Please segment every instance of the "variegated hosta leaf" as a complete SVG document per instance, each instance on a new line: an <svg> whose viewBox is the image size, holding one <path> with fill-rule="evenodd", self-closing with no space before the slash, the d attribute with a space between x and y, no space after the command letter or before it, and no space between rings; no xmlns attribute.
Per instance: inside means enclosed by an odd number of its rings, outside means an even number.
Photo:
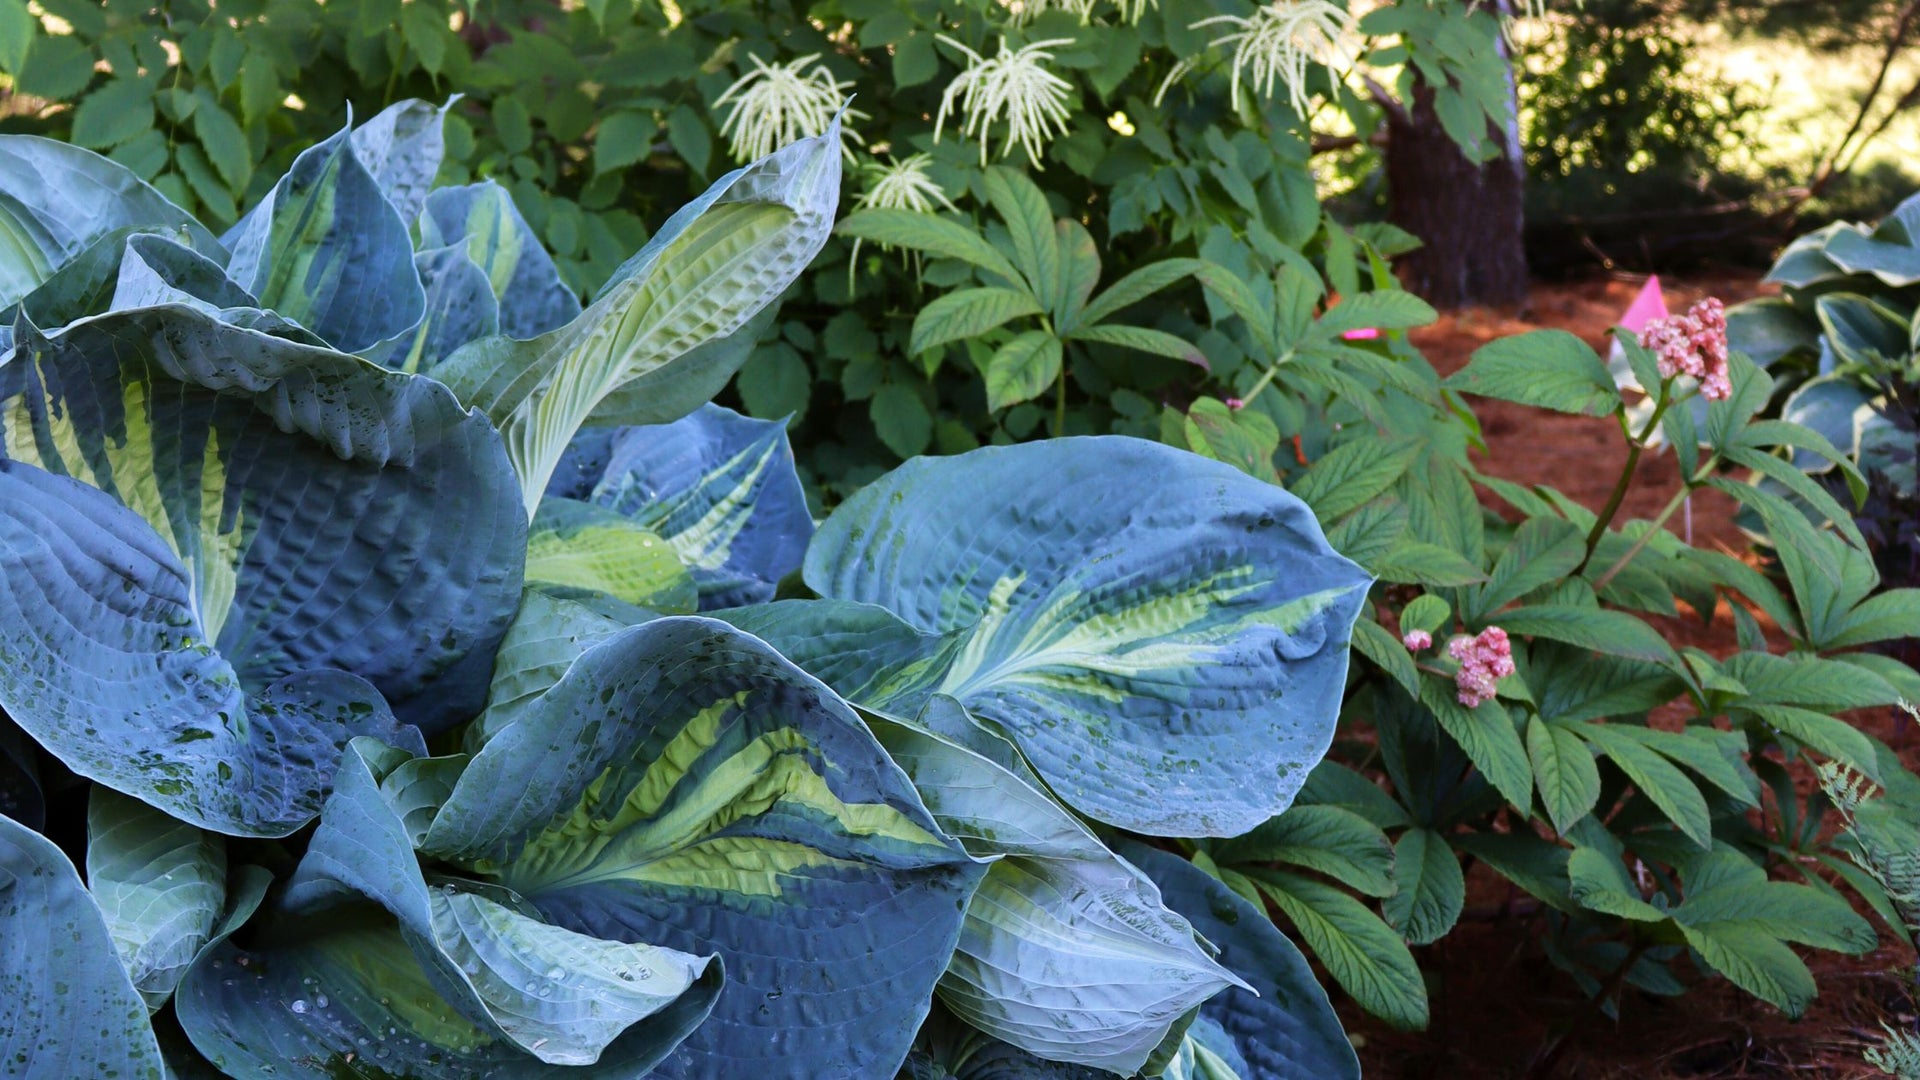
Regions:
<svg viewBox="0 0 1920 1080"><path fill-rule="evenodd" d="M844 503L823 525L806 559L806 582L824 597L884 606L922 634L944 635L943 656L909 681L887 672L888 700L875 700L842 686L854 701L895 712L917 708L927 692L946 693L1005 730L1057 795L1085 815L1138 832L1182 836L1237 836L1284 810L1331 740L1347 667L1349 634L1371 581L1366 572L1331 549L1306 504L1225 464L1141 440L1101 437L1063 439L910 462ZM824 648L775 636L775 645L818 657Z"/></svg>
<svg viewBox="0 0 1920 1080"><path fill-rule="evenodd" d="M1238 1070L1236 1080L1286 1080L1293 1077L1339 1080L1360 1077L1359 1061L1325 993L1299 950L1274 926L1265 913L1184 858L1137 842L1123 840L1117 850L1159 883L1165 903L1189 919L1197 932L1219 949L1217 960L1253 989L1228 989L1202 1005L1189 1037L1197 1046ZM1210 1022L1227 1035L1240 1058L1232 1060L1205 1025ZM1191 1056L1195 1064L1215 1067L1197 1052ZM1193 1071L1191 1077L1211 1077L1207 1071Z"/></svg>
<svg viewBox="0 0 1920 1080"><path fill-rule="evenodd" d="M538 709L542 698L588 648L645 619L624 620L592 609L578 599L559 596L545 589L530 587L525 593L519 610L496 655L485 711L465 728L465 749L475 754L485 743L531 710Z"/></svg>
<svg viewBox="0 0 1920 1080"><path fill-rule="evenodd" d="M265 307L302 325L342 352L356 352L415 327L424 312L424 295L414 264L409 229L357 152L351 132L344 130L299 154L288 173L221 240L233 254L227 268L234 280Z"/></svg>
<svg viewBox="0 0 1920 1080"><path fill-rule="evenodd" d="M1085 826L1047 795L1011 746L973 723L954 700L936 695L916 726L873 720L876 736L913 781L936 821L979 857L998 857L970 902L958 947L939 988L942 1000L955 1015L996 1038L1050 1060L1092 1065L1125 1076L1140 1069L1182 1016L1221 989L1242 982L1211 960L1198 944L1188 921L1165 908L1152 881L1110 852Z"/></svg>
<svg viewBox="0 0 1920 1080"><path fill-rule="evenodd" d="M432 380L386 372L362 360L243 329L180 305L102 315L26 341L0 368L0 708L75 771L205 829L239 835L286 835L315 816L344 742L356 733L406 739L387 703L432 729L477 710L484 687L448 681L463 658L489 659L518 602L526 535L515 482L496 433Z"/></svg>
<svg viewBox="0 0 1920 1080"><path fill-rule="evenodd" d="M757 640L710 619L670 616L619 631L585 648L557 682L482 746L427 832L422 850L513 891L552 923L603 940L647 943L694 954L719 953L728 980L711 1017L659 1067L661 1078L885 1076L902 1061L960 932L965 904L985 870L935 824L908 781L845 702Z"/></svg>
<svg viewBox="0 0 1920 1080"><path fill-rule="evenodd" d="M568 324L582 312L579 298L566 286L535 232L518 211L507 191L491 179L475 184L434 190L428 197L418 223L421 249L452 248L478 270L499 311L497 332L516 339L530 339ZM468 333L462 342L484 336L480 331Z"/></svg>
<svg viewBox="0 0 1920 1080"><path fill-rule="evenodd" d="M471 340L499 333L499 306L482 272L459 248L443 247L420 251L413 258L425 298L424 311L418 323L400 334L360 351L360 355L397 371L426 372Z"/></svg>
<svg viewBox="0 0 1920 1080"><path fill-rule="evenodd" d="M86 872L88 886L105 917L111 936L132 981L153 1011L165 1004L196 954L209 942L225 905L227 869L224 839L177 820L137 800L98 786L90 794Z"/></svg>
<svg viewBox="0 0 1920 1080"><path fill-rule="evenodd" d="M257 301L228 276L220 265L192 249L161 236L143 235L127 239L108 309L114 311L179 303L213 314L232 308L258 308Z"/></svg>
<svg viewBox="0 0 1920 1080"><path fill-rule="evenodd" d="M458 98L458 94L439 107L415 98L390 105L351 133L351 143L356 156L404 223L409 224L419 217L444 158L444 113Z"/></svg>
<svg viewBox="0 0 1920 1080"><path fill-rule="evenodd" d="M556 496L583 499L613 510L665 539L692 573L703 611L771 601L780 578L799 569L814 528L783 422L750 419L710 403L672 424L611 429L589 428L576 439L546 492L550 503Z"/></svg>
<svg viewBox="0 0 1920 1080"><path fill-rule="evenodd" d="M669 541L642 524L596 504L550 497L542 501L529 532L526 578L528 582L604 593L621 601L664 613L691 613L699 608L695 580Z"/></svg>
<svg viewBox="0 0 1920 1080"><path fill-rule="evenodd" d="M351 744L309 850L284 893L285 909L297 915L341 914L351 923L369 898L387 910L428 985L452 1008L438 1023L418 1023L414 1010L380 1006L380 997L419 983L421 976L402 977L397 987L368 976L381 962L366 952L373 941L392 940L369 921L358 936L296 931L266 938L251 951L253 978L223 978L215 998L223 1004L219 1018L191 1009L186 1030L217 1064L233 1075L262 1075L287 1066L289 1058L262 1055L269 1048L299 1047L290 1062L313 1061L309 1075L335 1075L319 1063L369 1051L362 1039L372 1032L394 1055L378 1067L392 1074L455 1080L498 1069L537 1075L535 1065L603 1067L589 1075L642 1076L705 1017L721 987L720 964L667 949L588 937L546 923L501 891L444 878L431 885L413 849L456 782L465 757L420 759L365 738ZM282 968L301 971L299 1007L289 1007ZM325 1021L311 1024L309 1017L333 1009ZM408 1038L387 1029L406 1022Z"/></svg>
<svg viewBox="0 0 1920 1080"><path fill-rule="evenodd" d="M585 312L564 326L527 341L498 336L473 342L433 372L467 403L483 410L506 435L510 454L520 474L529 518L576 431L611 400L618 402L617 423L665 423L686 415L719 391L747 357L754 317L773 302L816 255L830 232L841 172L839 121L821 136L796 142L719 180L705 194L676 213L612 278Z"/></svg>
<svg viewBox="0 0 1920 1080"><path fill-rule="evenodd" d="M1161 1076L1161 1080L1256 1080L1259 1076L1246 1061L1233 1041L1214 1019L1203 1016L1195 1019Z"/></svg>
<svg viewBox="0 0 1920 1080"><path fill-rule="evenodd" d="M133 230L152 230L184 236L198 251L213 257L224 253L204 227L125 167L90 151L51 139L22 135L0 135L0 313L18 305L62 268L105 241L99 252L117 261L119 247ZM111 262L103 268L103 281L112 282Z"/></svg>
<svg viewBox="0 0 1920 1080"><path fill-rule="evenodd" d="M167 1074L143 1001L121 964L104 918L65 855L48 840L9 818L0 817L0 1054L8 1075L34 1080L113 1076L137 1080L164 1080Z"/></svg>

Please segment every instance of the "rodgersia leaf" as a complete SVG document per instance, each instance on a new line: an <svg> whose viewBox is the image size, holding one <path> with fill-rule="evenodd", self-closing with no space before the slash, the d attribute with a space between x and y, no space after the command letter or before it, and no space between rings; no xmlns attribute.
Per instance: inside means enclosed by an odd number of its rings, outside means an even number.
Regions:
<svg viewBox="0 0 1920 1080"><path fill-rule="evenodd" d="M1196 942L1191 925L1165 907L1153 882L1114 854L1048 795L1010 745L975 725L953 699L936 696L914 726L873 720L880 742L911 778L937 822L980 857L998 857L970 902L957 950L939 987L942 1000L955 1015L1000 1040L1051 1060L1091 1065L1126 1076L1137 1072L1185 1014L1224 987L1245 984L1212 961Z"/></svg>
<svg viewBox="0 0 1920 1080"><path fill-rule="evenodd" d="M265 307L297 322L342 352L358 352L417 325L424 311L424 293L415 270L409 228L359 154L359 141L346 129L301 153L286 176L221 239L233 255L227 269L236 282Z"/></svg>
<svg viewBox="0 0 1920 1080"><path fill-rule="evenodd" d="M495 336L471 343L434 372L467 403L480 409L502 430L522 482L526 513L531 516L574 433L598 411L604 422L640 424L669 422L684 416L712 397L744 362L758 333L754 319L780 295L826 242L838 196L841 162L838 120L822 136L798 141L724 178L673 216L613 277L590 306L572 322L527 341Z"/></svg>
<svg viewBox="0 0 1920 1080"><path fill-rule="evenodd" d="M448 681L465 657L489 657L518 603L526 532L498 435L431 380L386 372L353 358L227 324L183 306L102 315L26 341L0 368L0 708L73 770L203 828L236 835L284 836L315 816L342 745L355 733L406 739L387 703L430 727L478 707L485 687Z"/></svg>
<svg viewBox="0 0 1920 1080"><path fill-rule="evenodd" d="M371 1055L370 1038L386 1055L372 1062L388 1073L422 1077L562 1075L540 1066L599 1066L582 1071L588 1077L642 1076L705 1017L721 987L720 966L709 958L582 935L544 922L505 893L449 879L430 886L413 848L457 780L465 758L416 758L368 739L351 744L311 847L283 895L287 911L316 918L289 921L249 952L225 947L199 966L182 1020L199 1048L230 1074L254 1076L292 1067L296 1075L333 1076L329 1062ZM214 959L231 962L242 974L206 979ZM365 900L380 904L389 920L370 915Z"/></svg>
<svg viewBox="0 0 1920 1080"><path fill-rule="evenodd" d="M891 673L836 658L833 640L803 640L755 626L861 703L896 714L915 711L929 692L946 693L1006 732L1059 797L1089 817L1155 835L1233 836L1284 811L1330 741L1347 664L1349 634L1371 579L1329 547L1307 506L1227 465L1154 444L1123 438L1073 438L911 462L851 498L822 526L805 563L807 582L824 597L886 607L920 642L874 626L902 656Z"/></svg>
<svg viewBox="0 0 1920 1080"><path fill-rule="evenodd" d="M584 499L630 519L635 527L659 534L690 570L699 590L699 607L707 610L771 601L779 579L799 568L814 527L782 422L746 418L711 403L681 420L665 425L588 430L570 451L546 495Z"/></svg>
<svg viewBox="0 0 1920 1080"><path fill-rule="evenodd" d="M122 966L104 919L66 857L50 841L8 818L0 817L0 1051L9 1075L35 1080L112 1076L141 1080L163 1080L167 1073L142 1000Z"/></svg>
<svg viewBox="0 0 1920 1080"><path fill-rule="evenodd" d="M659 1077L808 1078L834 1074L885 1075L902 1061L961 930L962 913L984 870L934 822L907 780L845 702L760 642L713 620L672 616L603 634L578 612L573 623L590 643L544 693L518 695L510 717L478 751L426 831L422 849L524 899L544 921L604 941L645 943L696 955L719 954L728 980L709 1019L658 1067ZM554 666L510 657L501 667L517 680ZM516 695L496 688L496 703Z"/></svg>

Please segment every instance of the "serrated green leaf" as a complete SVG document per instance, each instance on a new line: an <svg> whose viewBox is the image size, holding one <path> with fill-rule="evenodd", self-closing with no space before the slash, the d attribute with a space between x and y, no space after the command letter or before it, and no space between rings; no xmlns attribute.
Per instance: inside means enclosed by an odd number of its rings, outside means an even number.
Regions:
<svg viewBox="0 0 1920 1080"><path fill-rule="evenodd" d="M1349 896L1320 882L1280 871L1247 871L1269 901L1283 912L1338 984L1369 1012L1397 1028L1416 1031L1427 1026L1429 1012L1425 984L1404 941L1383 920Z"/></svg>
<svg viewBox="0 0 1920 1080"><path fill-rule="evenodd" d="M1621 399L1611 374L1591 347L1574 335L1562 330L1540 330L1497 340L1477 350L1466 367L1446 380L1447 388L1572 414L1606 417L1620 407Z"/></svg>
<svg viewBox="0 0 1920 1080"><path fill-rule="evenodd" d="M1040 314L1042 309L1032 296L1022 291L998 287L980 287L960 290L942 295L923 308L914 321L908 351L917 354L954 341L976 337L1019 317Z"/></svg>
<svg viewBox="0 0 1920 1080"><path fill-rule="evenodd" d="M869 413L877 435L886 446L902 459L912 458L926 450L932 435L932 420L920 395L903 383L886 383L877 389L870 402Z"/></svg>
<svg viewBox="0 0 1920 1080"><path fill-rule="evenodd" d="M1380 829L1351 811L1331 805L1298 805L1242 836L1212 844L1210 852L1216 862L1230 865L1277 862L1292 864L1324 874L1370 897L1388 896L1394 892L1394 848Z"/></svg>
<svg viewBox="0 0 1920 1080"><path fill-rule="evenodd" d="M1666 759L1649 749L1640 741L1606 724L1581 723L1573 728L1581 737L1601 750L1623 771L1631 782L1646 796L1694 843L1704 848L1712 843L1710 811L1698 787Z"/></svg>
<svg viewBox="0 0 1920 1080"><path fill-rule="evenodd" d="M1060 379L1063 352L1060 340L1045 330L1030 330L1019 335L999 348L991 357L985 375L989 409L995 412L1039 396Z"/></svg>
<svg viewBox="0 0 1920 1080"><path fill-rule="evenodd" d="M1465 880L1458 859L1441 834L1417 827L1404 833L1394 846L1394 893L1383 900L1382 910L1388 922L1412 945L1428 945L1446 935L1455 925L1465 905Z"/></svg>
<svg viewBox="0 0 1920 1080"><path fill-rule="evenodd" d="M1556 832L1564 834L1594 809L1601 793L1601 781L1592 753L1582 741L1567 727L1545 721L1536 716L1529 719L1526 735L1527 750L1543 805Z"/></svg>

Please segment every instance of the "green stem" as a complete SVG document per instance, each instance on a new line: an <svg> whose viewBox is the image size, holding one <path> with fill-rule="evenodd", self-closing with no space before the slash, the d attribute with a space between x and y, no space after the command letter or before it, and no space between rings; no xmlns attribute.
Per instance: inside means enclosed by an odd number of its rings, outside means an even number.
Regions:
<svg viewBox="0 0 1920 1080"><path fill-rule="evenodd" d="M1066 384L1067 370L1063 361L1056 385L1056 393L1054 427L1054 437L1064 436L1064 430L1066 415Z"/></svg>
<svg viewBox="0 0 1920 1080"><path fill-rule="evenodd" d="M1682 486L1648 528L1619 559L1614 562L1592 585L1596 593L1601 590L1639 554L1672 517L1685 503L1704 476L1710 476L1718 456L1709 459L1695 476L1685 480Z"/></svg>
<svg viewBox="0 0 1920 1080"><path fill-rule="evenodd" d="M1291 359L1291 351L1274 361L1247 393L1241 398L1243 408L1251 404L1273 381L1280 366Z"/></svg>
<svg viewBox="0 0 1920 1080"><path fill-rule="evenodd" d="M1622 430L1629 440L1629 454L1621 475L1586 539L1586 553L1576 571L1576 575L1585 570L1623 502L1631 484L1648 439L1657 428L1673 400L1671 396L1672 380L1661 384L1657 404L1647 423L1638 436L1633 435L1627 425L1623 405L1619 414Z"/></svg>

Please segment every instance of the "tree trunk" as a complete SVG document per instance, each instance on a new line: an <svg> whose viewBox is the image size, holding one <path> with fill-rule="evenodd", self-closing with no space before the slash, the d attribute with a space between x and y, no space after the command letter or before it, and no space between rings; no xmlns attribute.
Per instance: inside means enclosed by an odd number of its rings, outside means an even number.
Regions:
<svg viewBox="0 0 1920 1080"><path fill-rule="evenodd" d="M1523 170L1516 122L1489 132L1503 151L1483 164L1471 161L1443 129L1433 107L1433 91L1421 81L1407 106L1388 108L1387 168L1392 222L1423 240L1426 246L1399 259L1409 289L1441 309L1477 304L1517 307L1526 301L1528 281L1524 242Z"/></svg>

